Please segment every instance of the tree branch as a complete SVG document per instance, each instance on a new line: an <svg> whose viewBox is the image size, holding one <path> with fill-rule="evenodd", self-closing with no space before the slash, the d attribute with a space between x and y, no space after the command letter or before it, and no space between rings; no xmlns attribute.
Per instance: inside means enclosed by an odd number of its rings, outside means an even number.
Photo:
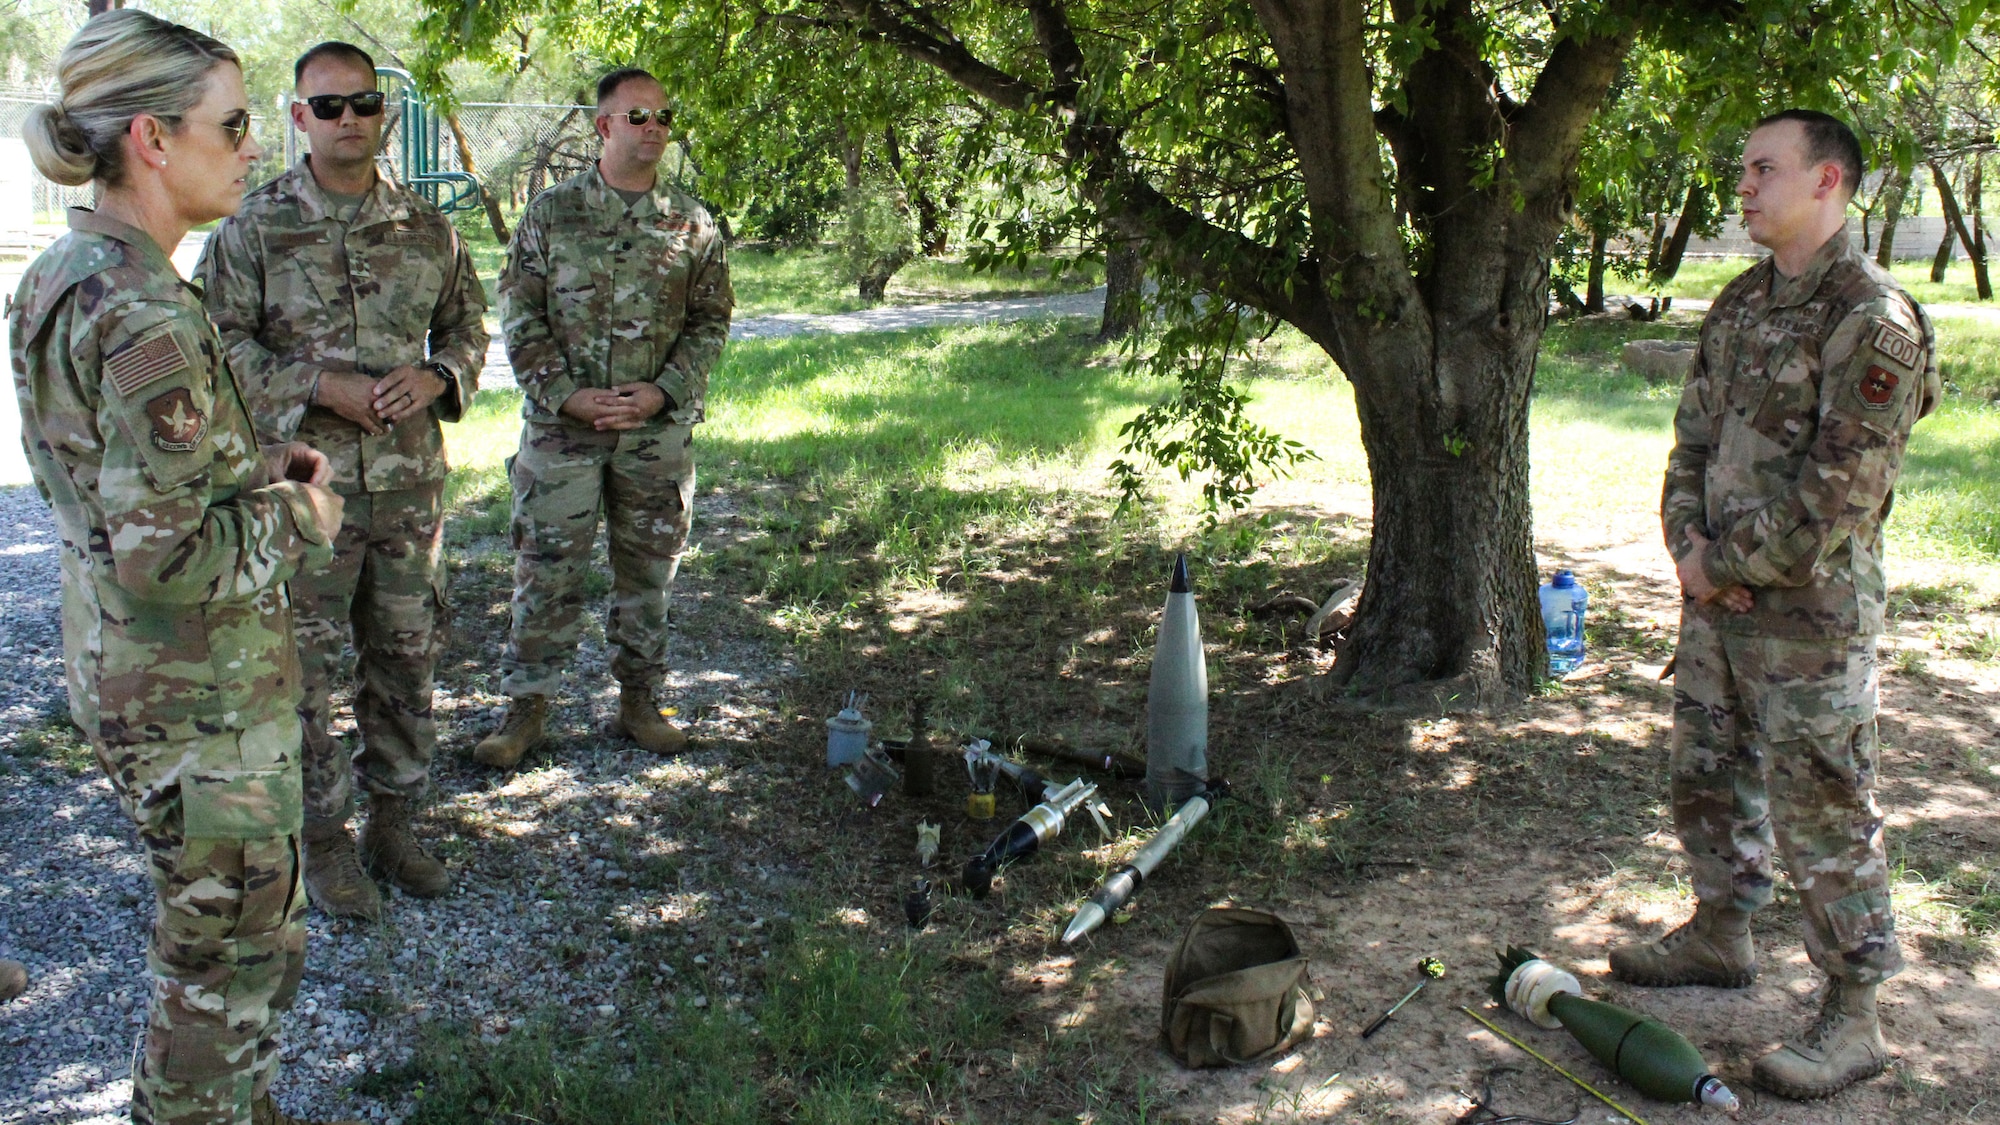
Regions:
<svg viewBox="0 0 2000 1125"><path fill-rule="evenodd" d="M1084 79L1084 57L1067 19L1061 0L1029 0L1028 6L1038 42L1051 68L1054 84L1048 96L1063 106L1074 108L1077 94Z"/></svg>
<svg viewBox="0 0 2000 1125"><path fill-rule="evenodd" d="M834 0L838 8L905 56L933 66L963 88L1004 108L1027 111L1042 97L1036 87L977 58L962 42L942 29L935 35L897 17L881 0Z"/></svg>

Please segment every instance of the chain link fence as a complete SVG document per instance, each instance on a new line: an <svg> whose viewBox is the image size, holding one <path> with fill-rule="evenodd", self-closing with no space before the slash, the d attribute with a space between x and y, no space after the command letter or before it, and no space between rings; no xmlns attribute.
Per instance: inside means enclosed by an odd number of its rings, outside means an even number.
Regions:
<svg viewBox="0 0 2000 1125"><path fill-rule="evenodd" d="M420 171L474 174L506 213L516 211L538 192L591 166L599 150L590 106L540 104L465 103L453 114L438 116L437 144L415 146L433 166ZM34 171L22 138L28 111L51 95L11 90L0 92L0 244L46 242L47 234L31 235L35 228L61 224L65 208L91 204L94 188L57 186ZM266 155L252 166L250 182L259 184L279 175L306 151L309 143L280 106L274 113L252 117L254 134L266 147ZM402 136L401 100L390 99L381 158L385 167L400 179L409 179ZM682 148L671 147L660 171L685 190L692 188L693 170ZM469 198L463 206L478 208L479 200Z"/></svg>

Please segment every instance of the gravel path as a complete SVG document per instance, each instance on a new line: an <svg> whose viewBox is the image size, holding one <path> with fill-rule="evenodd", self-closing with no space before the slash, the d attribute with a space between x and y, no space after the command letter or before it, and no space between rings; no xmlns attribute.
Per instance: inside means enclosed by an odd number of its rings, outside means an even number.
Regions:
<svg viewBox="0 0 2000 1125"><path fill-rule="evenodd" d="M676 667L668 688L698 741L695 753L665 763L606 733L617 703L601 632L594 624L552 712L552 744L510 777L474 768L457 756L491 725L499 704L490 670L502 617L477 613L505 600L507 551L492 538L453 549L454 606L463 619L440 665L438 792L420 830L450 862L458 882L449 897L425 903L394 895L389 919L375 926L310 915L309 964L297 1004L286 1020L281 1102L293 1113L397 1123L413 1104L405 1086L379 1077L409 1059L427 1026L442 1018L490 1041L548 1011L593 1027L669 1008L679 999L726 1008L742 1003L770 950L766 935L799 875L780 858L707 843L736 813L728 795L788 771L755 761L759 733L777 712L777 687L796 670L744 636L742 598L721 594L700 555L756 532L722 494L701 497L691 560L675 589ZM0 489L0 944L0 953L27 963L31 991L0 1009L0 1125L122 1121L129 1111L129 1067L150 987L143 955L153 904L132 828L62 722L57 547L46 510L32 488ZM352 732L351 714L342 712L334 729Z"/></svg>

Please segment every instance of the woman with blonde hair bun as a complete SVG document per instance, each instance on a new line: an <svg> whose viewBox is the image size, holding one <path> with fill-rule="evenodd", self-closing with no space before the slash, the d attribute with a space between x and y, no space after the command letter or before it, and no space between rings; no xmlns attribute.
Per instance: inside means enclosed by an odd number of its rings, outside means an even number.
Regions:
<svg viewBox="0 0 2000 1125"><path fill-rule="evenodd" d="M69 232L27 269L8 315L12 364L31 466L62 538L64 654L71 713L138 829L156 894L149 1023L132 1080L132 1118L140 1125L287 1125L268 1092L279 1061L278 1014L292 1003L303 967L305 902L298 871L301 797L298 665L285 582L298 569L326 564L342 509L321 454L297 443L260 449L200 297L183 282L167 256L193 226L235 213L257 155L238 57L218 40L133 9L91 18L59 58L60 101L34 110L26 139L37 168L57 183L96 183L98 206L70 210Z"/></svg>

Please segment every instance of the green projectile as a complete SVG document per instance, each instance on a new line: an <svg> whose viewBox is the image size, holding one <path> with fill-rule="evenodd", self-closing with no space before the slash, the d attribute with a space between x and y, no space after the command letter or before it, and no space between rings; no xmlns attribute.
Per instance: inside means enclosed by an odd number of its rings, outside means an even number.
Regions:
<svg viewBox="0 0 2000 1125"><path fill-rule="evenodd" d="M1561 1027L1610 1070L1649 1097L1668 1102L1693 1102L1734 1112L1740 1106L1736 1097L1711 1071L1697 1049L1688 1040L1655 1019L1612 1004L1583 998L1577 978L1527 951L1512 946L1499 957L1502 971L1491 980L1491 995L1519 1015L1545 1028Z"/></svg>

